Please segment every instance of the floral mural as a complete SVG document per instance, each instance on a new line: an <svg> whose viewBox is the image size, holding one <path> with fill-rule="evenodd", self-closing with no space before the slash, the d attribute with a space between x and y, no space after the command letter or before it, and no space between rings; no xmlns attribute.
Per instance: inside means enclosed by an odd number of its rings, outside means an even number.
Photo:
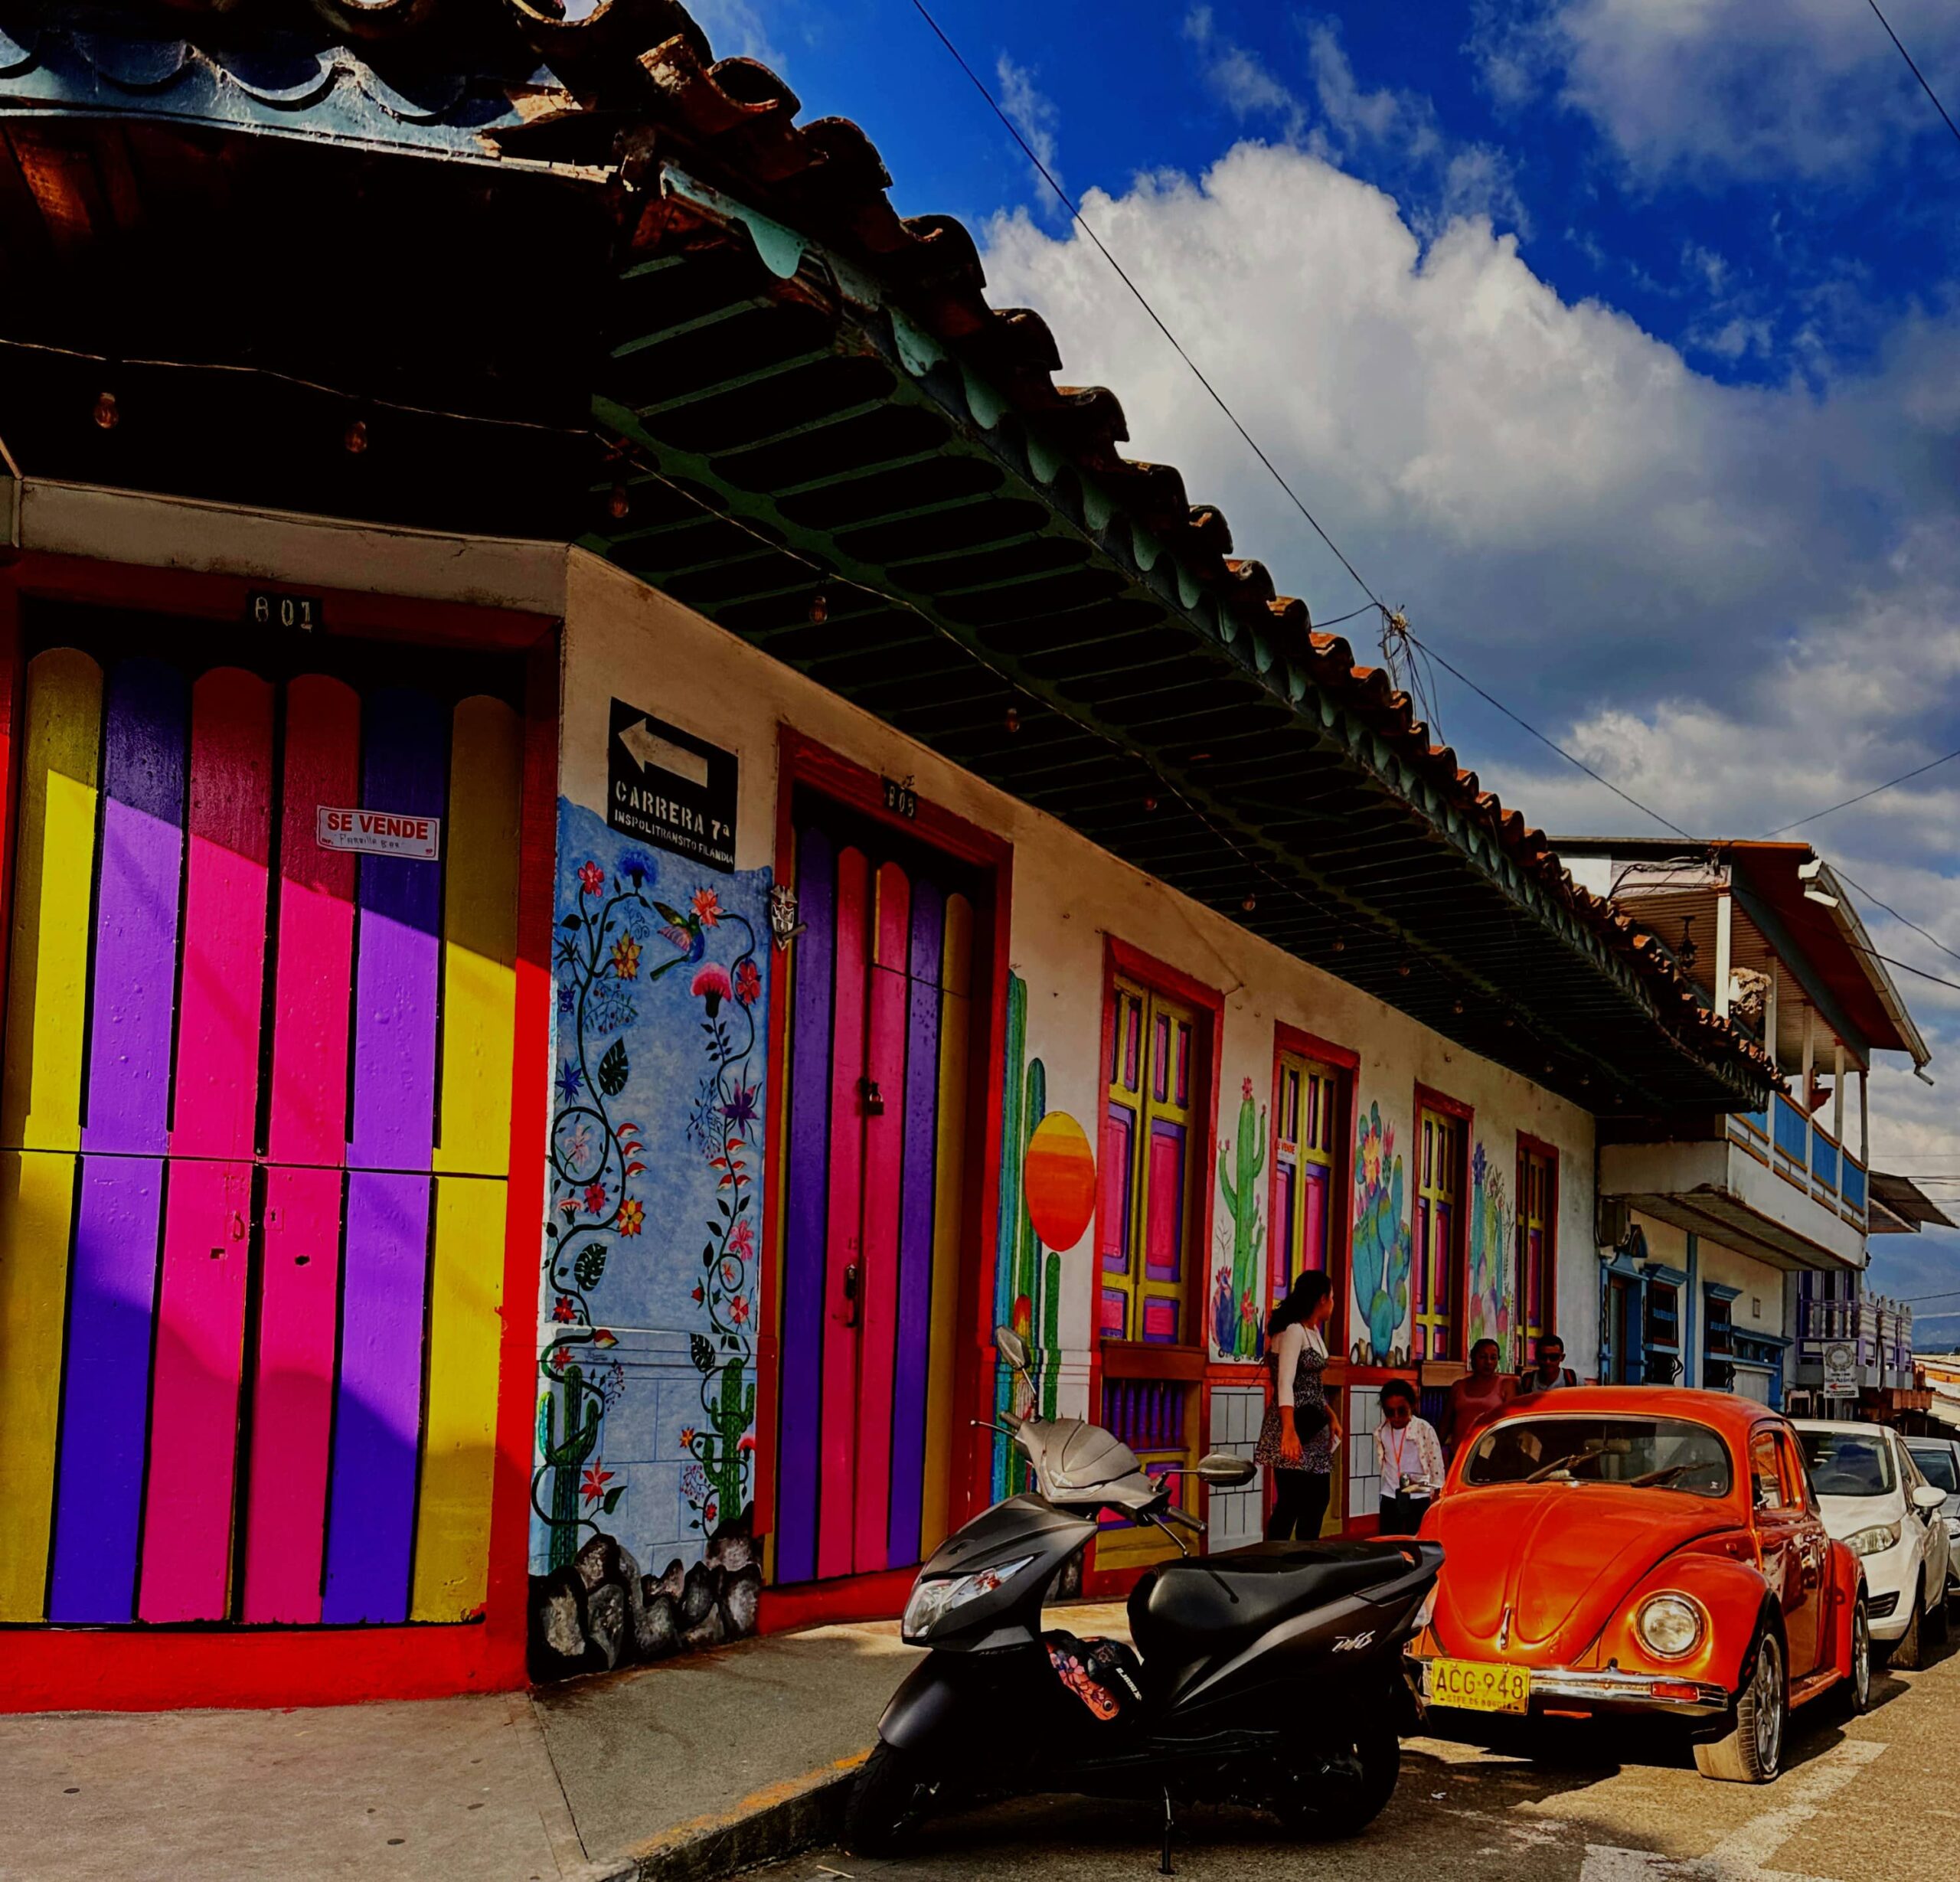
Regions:
<svg viewBox="0 0 1960 1882"><path fill-rule="evenodd" d="M1254 1361L1263 1356L1260 1295L1265 1233L1259 1197L1259 1180L1265 1167L1266 1112L1256 1106L1253 1081L1243 1080L1241 1105L1236 1128L1236 1159L1222 1146L1219 1154L1219 1181L1225 1204L1225 1219L1218 1224L1217 1256L1210 1299L1212 1342L1216 1357Z"/></svg>
<svg viewBox="0 0 1960 1882"><path fill-rule="evenodd" d="M1350 1357L1358 1364L1400 1366L1407 1363L1407 1349L1395 1343L1410 1312L1410 1231L1403 1215L1404 1174L1403 1158L1396 1153L1393 1126L1383 1126L1378 1103L1373 1103L1359 1126L1355 1154L1353 1269L1355 1300L1361 1335L1354 1342Z"/></svg>
<svg viewBox="0 0 1960 1882"><path fill-rule="evenodd" d="M1491 1162L1481 1141L1476 1143L1472 1160L1472 1211L1469 1223L1469 1286L1467 1304L1469 1337L1472 1342L1488 1338L1498 1341L1500 1367L1515 1370L1524 1361L1512 1350L1512 1268L1509 1256L1514 1243L1515 1220L1504 1174Z"/></svg>
<svg viewBox="0 0 1960 1882"><path fill-rule="evenodd" d="M753 1466L765 987L760 959L769 884L766 871L704 881L698 866L622 841L590 811L561 804L554 1094L542 1256L537 1443L532 1478L533 1570L584 1612L599 1581L616 1583L623 1619L602 1663L629 1654L623 1637L639 1634L639 1655L741 1630L724 1596L734 1575L760 1585L749 1538ZM593 1642L607 1632L564 1614L550 1646L557 1660L592 1664ZM639 1576L639 1563L673 1555L665 1577Z"/></svg>

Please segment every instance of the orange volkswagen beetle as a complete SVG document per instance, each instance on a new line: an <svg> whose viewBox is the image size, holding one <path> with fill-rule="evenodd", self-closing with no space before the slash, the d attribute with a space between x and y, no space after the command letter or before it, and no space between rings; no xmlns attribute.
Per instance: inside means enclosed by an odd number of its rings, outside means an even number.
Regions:
<svg viewBox="0 0 1960 1882"><path fill-rule="evenodd" d="M1707 1777L1764 1783L1779 1775L1788 1710L1836 1688L1858 1713L1868 1704L1871 1661L1863 1580L1856 1555L1825 1534L1799 1446L1787 1421L1762 1405L1735 1395L1689 1390L1581 1387L1519 1398L1461 1449L1422 1530L1443 1545L1446 1560L1429 1617L1409 1647L1426 1704L1455 1731L1475 1737L1478 1713L1562 1717L1639 1714L1677 1716L1691 1735L1697 1766Z"/></svg>

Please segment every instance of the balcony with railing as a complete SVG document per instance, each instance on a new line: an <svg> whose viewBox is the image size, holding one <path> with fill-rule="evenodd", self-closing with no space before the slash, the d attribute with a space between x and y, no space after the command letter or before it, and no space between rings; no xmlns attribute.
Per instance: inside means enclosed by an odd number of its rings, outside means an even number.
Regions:
<svg viewBox="0 0 1960 1882"><path fill-rule="evenodd" d="M1852 1269L1863 1266L1867 1229L1867 1174L1862 1162L1828 1128L1779 1093L1765 1113L1732 1115L1713 1122L1704 1133L1660 1142L1602 1143L1601 1192L1691 1233L1708 1237L1784 1269Z"/></svg>

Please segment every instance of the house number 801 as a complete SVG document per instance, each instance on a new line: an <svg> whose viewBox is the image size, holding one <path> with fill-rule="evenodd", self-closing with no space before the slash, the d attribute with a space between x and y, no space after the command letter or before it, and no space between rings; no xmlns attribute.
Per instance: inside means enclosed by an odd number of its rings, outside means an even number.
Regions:
<svg viewBox="0 0 1960 1882"><path fill-rule="evenodd" d="M322 609L318 597L309 595L252 590L247 596L247 618L251 625L311 632L320 625Z"/></svg>

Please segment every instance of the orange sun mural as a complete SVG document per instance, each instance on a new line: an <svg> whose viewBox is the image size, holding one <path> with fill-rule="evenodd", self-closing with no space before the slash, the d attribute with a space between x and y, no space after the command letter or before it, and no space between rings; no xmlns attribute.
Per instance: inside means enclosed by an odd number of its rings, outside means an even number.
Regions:
<svg viewBox="0 0 1960 1882"><path fill-rule="evenodd" d="M1046 1116L1030 1136L1025 1154L1024 1189L1030 1220L1043 1244L1054 1250L1067 1250L1079 1241L1093 1218L1096 1198L1096 1169L1093 1155L1083 1127L1067 1114L1057 1112Z"/></svg>

